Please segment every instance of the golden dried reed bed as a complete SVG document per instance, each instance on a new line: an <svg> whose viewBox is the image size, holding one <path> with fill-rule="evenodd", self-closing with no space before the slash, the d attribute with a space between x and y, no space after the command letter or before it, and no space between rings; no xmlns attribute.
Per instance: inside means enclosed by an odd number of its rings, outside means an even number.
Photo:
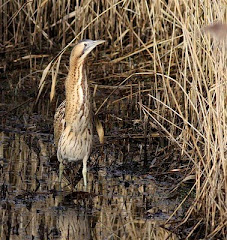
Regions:
<svg viewBox="0 0 227 240"><path fill-rule="evenodd" d="M193 236L194 232L204 227L205 231L201 237L208 239L225 237L227 221L227 164L226 160L227 132L226 124L227 80L227 36L226 31L227 13L227 4L225 0L215 1L182 0L158 1L134 0L66 1L46 0L26 1L13 1L0 2L0 16L2 23L0 30L1 46L1 53L10 49L18 50L29 47L33 51L39 52L40 55L30 56L31 72L38 68L34 59L40 57L54 49L62 49L56 57L45 66L40 83L39 97L43 93L43 89L50 85L50 78L46 77L51 74L51 101L54 97L56 82L63 52L68 49L69 44L84 38L108 40L108 44L103 52L103 63L99 62L98 72L102 72L101 64L106 72L106 76L101 79L92 71L92 77L98 89L107 85L118 89L125 86L126 90L123 96L111 102L111 97L98 109L97 114L104 108L108 108L112 104L129 98L132 104L136 104L138 116L133 119L143 120L141 124L154 126L165 133L169 144L175 143L181 150L182 155L191 161L191 167L185 166L188 171L183 181L189 179L194 179L194 184L191 191L196 191L196 197L181 224L187 223L188 219L194 218L194 224L188 237ZM3 64L0 69L8 68ZM138 91L134 91L135 84Z"/></svg>

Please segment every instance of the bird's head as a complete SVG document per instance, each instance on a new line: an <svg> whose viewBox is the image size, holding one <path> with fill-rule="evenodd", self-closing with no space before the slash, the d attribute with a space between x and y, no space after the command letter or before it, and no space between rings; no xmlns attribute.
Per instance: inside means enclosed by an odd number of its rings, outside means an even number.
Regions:
<svg viewBox="0 0 227 240"><path fill-rule="evenodd" d="M70 66L74 65L76 61L83 61L86 57L96 46L105 42L105 40L97 40L93 41L93 40L86 39L81 41L73 48L73 49L70 56Z"/></svg>

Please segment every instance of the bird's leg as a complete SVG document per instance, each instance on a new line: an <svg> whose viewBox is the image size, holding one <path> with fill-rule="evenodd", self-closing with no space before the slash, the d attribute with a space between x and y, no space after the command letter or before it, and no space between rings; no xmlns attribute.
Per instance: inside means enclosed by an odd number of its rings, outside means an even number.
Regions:
<svg viewBox="0 0 227 240"><path fill-rule="evenodd" d="M82 173L83 177L84 185L85 190L87 190L87 164L88 156L86 155L83 159L83 166Z"/></svg>
<svg viewBox="0 0 227 240"><path fill-rule="evenodd" d="M60 161L59 168L59 184L61 188L62 177L64 169L64 165L62 161Z"/></svg>

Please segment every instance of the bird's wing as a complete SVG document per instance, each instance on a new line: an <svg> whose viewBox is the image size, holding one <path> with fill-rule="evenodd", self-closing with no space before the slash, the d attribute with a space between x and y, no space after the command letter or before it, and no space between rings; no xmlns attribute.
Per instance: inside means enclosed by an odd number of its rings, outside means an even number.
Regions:
<svg viewBox="0 0 227 240"><path fill-rule="evenodd" d="M58 143L63 130L64 130L66 126L65 121L65 109L66 101L63 101L59 106L57 109L57 110L54 117L54 141L57 148L58 144Z"/></svg>

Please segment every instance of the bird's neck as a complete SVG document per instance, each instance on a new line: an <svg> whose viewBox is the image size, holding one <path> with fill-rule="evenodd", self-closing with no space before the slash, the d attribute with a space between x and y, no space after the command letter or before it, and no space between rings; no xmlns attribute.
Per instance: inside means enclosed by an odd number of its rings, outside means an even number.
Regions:
<svg viewBox="0 0 227 240"><path fill-rule="evenodd" d="M89 115L91 110L90 101L90 96L88 83L84 62L77 62L74 66L70 66L69 72L66 81L65 85L66 91L66 109L65 113L66 125L70 124L71 125L76 121L78 117L82 119L82 116L89 117L86 115Z"/></svg>

